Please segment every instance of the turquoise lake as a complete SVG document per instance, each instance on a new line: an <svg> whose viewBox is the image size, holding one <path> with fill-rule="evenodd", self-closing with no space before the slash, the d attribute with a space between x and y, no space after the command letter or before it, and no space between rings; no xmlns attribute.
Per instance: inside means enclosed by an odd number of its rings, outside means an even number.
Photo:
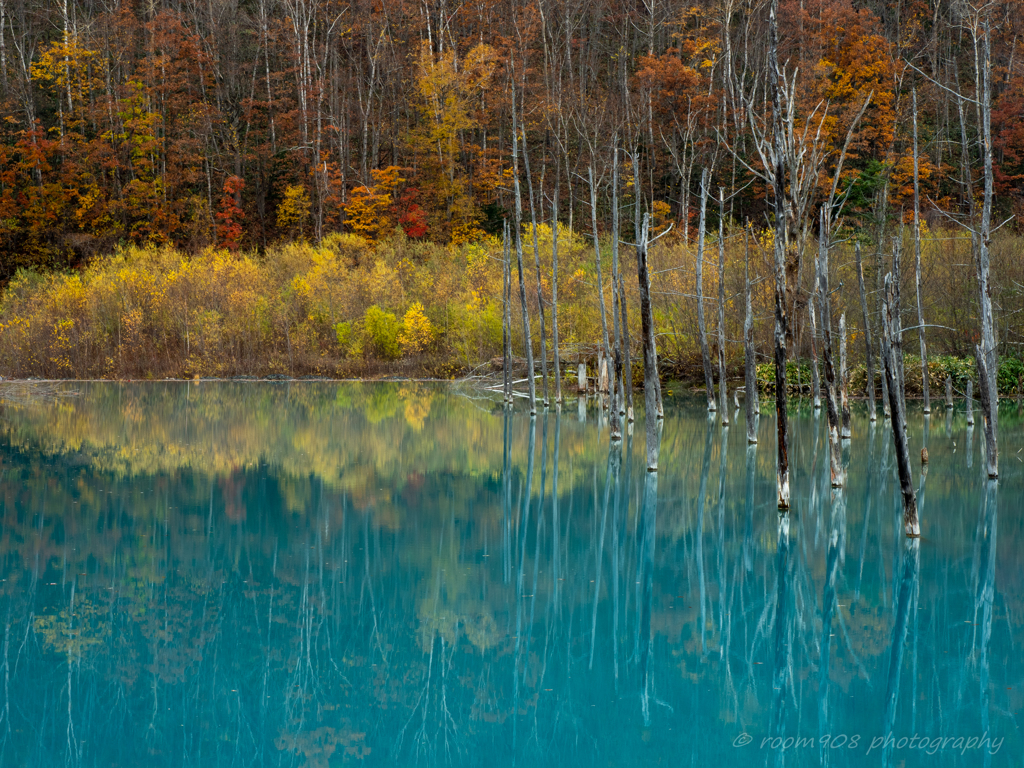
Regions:
<svg viewBox="0 0 1024 768"><path fill-rule="evenodd" d="M438 384L287 382L68 383L65 396L0 404L0 766L560 766L1022 766L1024 760L1024 419L1012 402L1000 410L1000 479L985 479L982 423L968 430L961 407L926 417L911 403L908 422L923 537L905 540L891 431L855 403L846 489L830 489L824 415L794 401L791 413L792 511L781 518L775 506L774 417L767 411L759 418L759 445L748 448L742 409L726 430L694 397L667 397L658 474L645 472L642 417L622 443L612 444L596 403L530 417L520 404L508 414L486 393ZM931 457L925 473L918 457L925 444Z"/></svg>

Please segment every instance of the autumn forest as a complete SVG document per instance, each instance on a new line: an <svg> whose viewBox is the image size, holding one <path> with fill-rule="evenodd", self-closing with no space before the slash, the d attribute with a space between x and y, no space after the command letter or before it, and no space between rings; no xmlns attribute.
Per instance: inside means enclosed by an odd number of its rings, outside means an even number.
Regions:
<svg viewBox="0 0 1024 768"><path fill-rule="evenodd" d="M0 1L0 376L139 377L290 374L339 375L405 368L440 377L457 375L502 354L504 223L526 260L525 288L509 297L542 323L530 341L540 351L557 305L563 355L584 356L596 350L616 299L638 345L640 316L633 246L649 220L653 316L663 366L682 374L698 366L705 307L728 365L740 370L745 262L751 272L757 349L770 353L774 241L782 236L792 356L807 358L817 330L807 312L816 289L815 254L826 230L837 311L849 313L852 349L879 314L883 273L902 258L906 296L917 290L934 352L969 359L979 334L976 260L984 215L999 355L1019 358L1024 295L1018 218L1024 207L1024 103L1020 3L914 2L898 4L841 0L588 2L251 0ZM767 147L777 124L789 125L785 179L776 185ZM992 170L992 206L982 203L987 152ZM868 286L863 314L855 291L859 272ZM770 15L777 6L778 43L769 46ZM1001 390L1014 391L1014 369L1000 379ZM516 325L513 342L521 355L524 331Z"/></svg>

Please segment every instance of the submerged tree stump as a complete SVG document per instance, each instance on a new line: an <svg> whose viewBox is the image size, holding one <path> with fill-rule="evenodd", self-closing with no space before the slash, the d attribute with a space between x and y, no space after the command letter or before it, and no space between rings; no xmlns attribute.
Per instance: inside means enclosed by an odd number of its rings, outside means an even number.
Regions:
<svg viewBox="0 0 1024 768"><path fill-rule="evenodd" d="M600 393L606 396L609 392L609 383L608 358L603 352L600 356L598 376L597 386Z"/></svg>

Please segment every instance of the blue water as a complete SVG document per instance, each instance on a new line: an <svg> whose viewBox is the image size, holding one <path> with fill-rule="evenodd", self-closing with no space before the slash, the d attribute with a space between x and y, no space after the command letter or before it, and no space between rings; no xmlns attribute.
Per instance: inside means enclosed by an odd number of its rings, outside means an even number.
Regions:
<svg viewBox="0 0 1024 768"><path fill-rule="evenodd" d="M742 411L726 431L693 399L667 401L658 474L645 472L642 420L621 445L611 445L596 406L531 417L520 410L507 415L482 393L435 384L209 383L74 384L74 395L0 404L0 766L220 766L453 765L465 766L1022 765L1024 601L1024 422L1012 404L1001 412L999 484L984 478L982 429L967 430L962 412L925 417L911 406L909 423L923 538L904 539L891 433L855 407L847 490L829 488L824 422L803 402L792 418L793 509L783 518L775 509L773 417L760 417L758 446L747 448ZM926 476L916 458L925 443L931 456Z"/></svg>

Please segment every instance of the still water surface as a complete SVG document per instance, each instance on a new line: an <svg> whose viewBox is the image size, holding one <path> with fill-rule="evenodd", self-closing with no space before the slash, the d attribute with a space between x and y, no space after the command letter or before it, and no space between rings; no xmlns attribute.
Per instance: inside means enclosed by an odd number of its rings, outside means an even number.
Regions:
<svg viewBox="0 0 1024 768"><path fill-rule="evenodd" d="M659 474L644 472L642 421L634 438L612 446L594 408L530 417L441 385L288 383L81 384L77 396L0 409L0 766L220 766L453 765L463 766L1022 765L1024 696L1024 490L1022 420L1014 407L1001 413L1001 478L996 486L983 478L982 429L967 430L963 413L909 414L913 455L926 443L932 458L926 475L914 461L923 537L909 546L902 534L891 432L855 409L847 491L831 492L823 422L804 404L792 420L793 507L782 521L775 508L773 418L760 418L760 445L748 448L742 411L726 431L693 400L667 403Z"/></svg>

